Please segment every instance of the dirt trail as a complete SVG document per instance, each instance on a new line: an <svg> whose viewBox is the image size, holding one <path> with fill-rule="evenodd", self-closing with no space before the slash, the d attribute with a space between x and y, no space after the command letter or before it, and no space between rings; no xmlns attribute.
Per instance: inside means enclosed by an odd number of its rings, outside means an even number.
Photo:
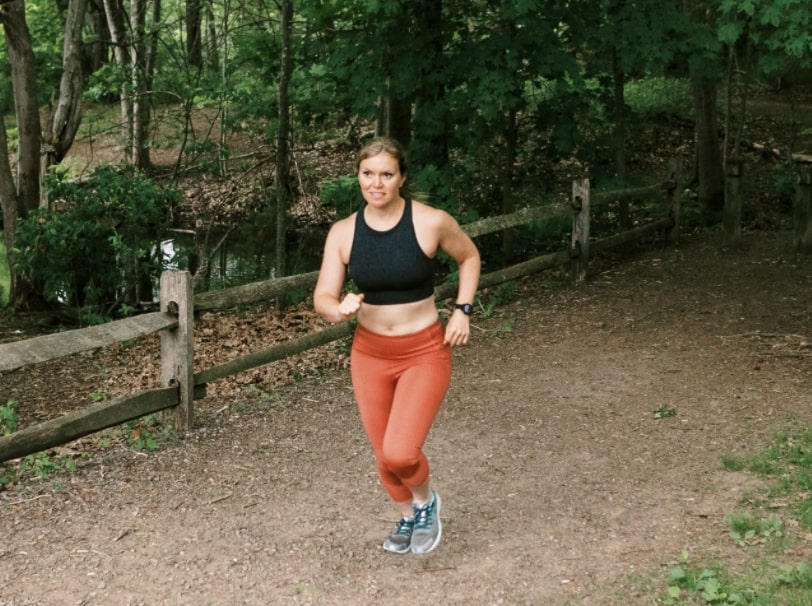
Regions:
<svg viewBox="0 0 812 606"><path fill-rule="evenodd" d="M728 535L728 519L744 496L764 493L759 479L722 470L721 456L755 452L787 423L812 423L812 311L812 262L794 258L789 232L746 234L742 251L724 250L712 235L685 238L678 248L644 250L609 265L579 288L564 288L538 276L520 284L516 298L489 319L477 318L473 344L455 351L455 374L451 391L427 445L437 488L443 496L444 541L426 557L387 555L378 545L394 523L357 417L346 371L306 379L245 407L228 401L211 402L198 430L181 442L148 454L118 448L81 466L77 473L0 494L0 606L99 604L103 605L434 604L622 605L651 603L651 592L663 590L668 568L684 548L697 560L743 561ZM654 410L674 409L677 415L656 420Z"/></svg>

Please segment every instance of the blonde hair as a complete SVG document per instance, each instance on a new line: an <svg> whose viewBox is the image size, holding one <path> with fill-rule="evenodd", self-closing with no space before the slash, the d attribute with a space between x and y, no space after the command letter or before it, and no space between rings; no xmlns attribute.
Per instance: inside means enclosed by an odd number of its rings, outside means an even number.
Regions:
<svg viewBox="0 0 812 606"><path fill-rule="evenodd" d="M380 136L372 139L363 146L359 151L356 163L356 170L360 170L360 165L363 160L385 153L395 158L398 162L399 170L402 175L407 175L407 168L405 151L402 145L395 139L388 137Z"/></svg>
<svg viewBox="0 0 812 606"><path fill-rule="evenodd" d="M402 175L407 177L404 185L399 189L402 196L425 201L428 199L428 195L423 192L418 192L414 190L408 178L408 173L406 155L404 148L401 143L393 138L384 136L379 136L372 139L362 146L358 154L356 162L356 171L360 170L360 163L366 159L385 153L397 159L399 171Z"/></svg>

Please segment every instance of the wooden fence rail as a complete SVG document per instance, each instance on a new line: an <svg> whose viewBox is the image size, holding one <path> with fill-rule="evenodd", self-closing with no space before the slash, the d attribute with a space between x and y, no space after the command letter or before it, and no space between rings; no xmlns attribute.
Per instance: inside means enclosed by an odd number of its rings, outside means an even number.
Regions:
<svg viewBox="0 0 812 606"><path fill-rule="evenodd" d="M167 271L161 275L160 311L96 326L0 345L0 372L130 340L156 332L161 334L161 388L144 391L80 410L0 437L0 463L66 443L84 436L155 412L167 410L174 413L174 426L181 431L191 431L194 420L193 401L205 395L205 384L266 364L351 335L350 322L342 322L193 374L193 311L224 309L263 302L294 290L311 289L317 280L318 271L193 296L189 272ZM570 203L523 209L510 214L487 218L462 226L472 238L521 225L566 216L572 217L572 236L570 249L534 258L481 276L479 288L485 288L569 263L573 280L584 280L590 255L661 232L673 243L678 236L681 186L679 161L671 161L666 180L654 185L591 195L588 179L574 182ZM590 209L601 203L639 199L661 192L665 194L666 217L602 239L590 239ZM452 284L442 284L434 291L439 300L454 296L457 287Z"/></svg>

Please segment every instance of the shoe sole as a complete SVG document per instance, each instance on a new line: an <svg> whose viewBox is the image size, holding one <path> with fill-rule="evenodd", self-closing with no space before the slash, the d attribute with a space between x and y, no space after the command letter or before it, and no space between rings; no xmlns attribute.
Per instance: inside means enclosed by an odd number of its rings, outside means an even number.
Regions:
<svg viewBox="0 0 812 606"><path fill-rule="evenodd" d="M407 546L401 550L394 548L387 547L386 545L382 545L383 549L388 552L391 553L395 554L402 555L409 553L411 551L411 547Z"/></svg>
<svg viewBox="0 0 812 606"><path fill-rule="evenodd" d="M437 536L431 545L424 550L415 549L414 545L411 548L412 553L419 555L424 555L432 551L440 542L442 535L442 525L440 517L441 511L441 500L439 494L435 493L436 505L436 520L438 528Z"/></svg>

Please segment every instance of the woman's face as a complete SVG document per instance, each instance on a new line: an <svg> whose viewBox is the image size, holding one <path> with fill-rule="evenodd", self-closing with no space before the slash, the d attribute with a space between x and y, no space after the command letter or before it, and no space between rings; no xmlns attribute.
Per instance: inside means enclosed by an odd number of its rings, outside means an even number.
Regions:
<svg viewBox="0 0 812 606"><path fill-rule="evenodd" d="M369 157L360 162L358 176L360 187L364 198L368 204L374 207L383 208L395 201L400 199L400 188L404 184L406 177L400 173L398 161L395 157L385 152Z"/></svg>

